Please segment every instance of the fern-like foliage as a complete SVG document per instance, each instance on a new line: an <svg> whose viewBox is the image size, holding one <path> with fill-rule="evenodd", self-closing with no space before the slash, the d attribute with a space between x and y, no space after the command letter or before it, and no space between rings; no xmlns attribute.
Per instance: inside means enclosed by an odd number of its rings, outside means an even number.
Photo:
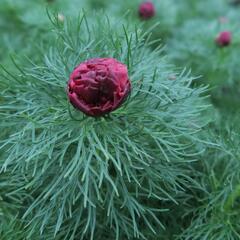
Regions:
<svg viewBox="0 0 240 240"><path fill-rule="evenodd" d="M150 42L151 34L135 27L130 28L118 21L114 22L102 15L97 15L87 18L85 14L81 14L78 19L66 19L64 25L52 17L49 17L54 26L56 40L46 55L44 52L42 64L31 62L28 68L19 67L14 60L18 73L10 71L3 67L0 83L2 93L0 110L1 126L6 131L1 138L2 163L1 168L2 172L11 171L12 177L21 173L25 180L24 188L32 196L28 198L27 204L23 204L19 218L24 223L26 239L117 239L134 238L147 239L144 229L148 229L154 234L162 232L165 227L170 227L168 222L170 207L176 207L183 198L188 198L188 192L192 188L202 189L190 173L191 162L197 160L199 155L205 151L205 143L200 137L200 133L207 122L201 117L201 112L207 108L202 94L206 91L206 87L190 88L193 79L186 70L180 72L175 70L163 55L160 47L151 52L149 46L157 42ZM121 108L102 118L90 118L72 108L67 99L66 87L69 76L74 67L81 62L94 57L114 57L128 66L130 78L133 86L131 95Z"/></svg>
<svg viewBox="0 0 240 240"><path fill-rule="evenodd" d="M231 116L230 122L225 120L217 123L215 127L215 134L219 136L217 140L219 145L224 147L221 149L213 149L207 152L206 158L212 159L212 161L207 161L203 158L202 163L202 182L206 187L207 193L198 197L198 205L190 205L189 210L184 212L192 217L191 224L176 238L183 240L183 239L192 240L206 239L213 240L217 239L222 240L228 239L235 240L240 238L239 209L240 183L240 175L239 166L240 162L239 141L239 135L238 114L235 118ZM220 122L221 126L217 126Z"/></svg>

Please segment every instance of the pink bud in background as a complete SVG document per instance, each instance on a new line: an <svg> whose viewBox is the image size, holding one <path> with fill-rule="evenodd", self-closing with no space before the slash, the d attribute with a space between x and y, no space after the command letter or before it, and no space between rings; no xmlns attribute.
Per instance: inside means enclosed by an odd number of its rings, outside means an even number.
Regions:
<svg viewBox="0 0 240 240"><path fill-rule="evenodd" d="M139 9L139 15L141 18L146 20L152 18L155 14L155 7L153 3L149 1L145 2L144 2L140 4Z"/></svg>
<svg viewBox="0 0 240 240"><path fill-rule="evenodd" d="M215 41L216 41L217 45L221 47L224 47L230 45L232 39L232 35L231 32L227 31L224 31L220 33L219 34Z"/></svg>

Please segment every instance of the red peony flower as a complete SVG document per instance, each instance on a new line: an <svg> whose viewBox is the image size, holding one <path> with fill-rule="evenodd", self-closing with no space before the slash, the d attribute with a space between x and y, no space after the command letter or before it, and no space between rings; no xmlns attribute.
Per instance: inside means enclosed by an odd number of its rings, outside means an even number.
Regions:
<svg viewBox="0 0 240 240"><path fill-rule="evenodd" d="M155 8L153 3L149 1L145 2L144 1L141 5L140 3L139 10L139 16L143 19L147 19L152 18L155 14Z"/></svg>
<svg viewBox="0 0 240 240"><path fill-rule="evenodd" d="M69 100L73 106L83 112L87 115L95 117L99 117L116 109L121 105L129 93L131 88L131 84L129 80L127 67L123 64L112 58L97 58L85 61L75 68L70 77L68 84L68 96Z"/></svg>
<svg viewBox="0 0 240 240"><path fill-rule="evenodd" d="M232 39L231 32L227 31L223 31L225 32L221 32L216 39L216 42L218 46L223 47L228 46L230 44Z"/></svg>

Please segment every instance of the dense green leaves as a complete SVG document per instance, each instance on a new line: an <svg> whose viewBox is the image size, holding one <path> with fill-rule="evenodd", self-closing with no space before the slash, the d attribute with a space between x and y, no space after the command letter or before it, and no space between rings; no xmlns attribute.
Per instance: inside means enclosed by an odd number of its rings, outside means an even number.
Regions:
<svg viewBox="0 0 240 240"><path fill-rule="evenodd" d="M137 14L139 1L81 1L37 1L15 2L8 0L0 2L2 7L0 21L2 31L0 60L2 64L0 72L0 127L0 239L62 239L70 240L79 239L109 240L116 239L195 239L239 239L240 228L238 219L239 211L239 144L237 103L239 75L238 60L237 13L227 2L221 1L155 1L157 15L147 23L140 21ZM95 119L84 115L69 104L66 92L67 82L73 69L81 62L93 57L114 57L128 66L130 79L133 85L131 94L121 108L103 117ZM214 42L217 33L226 28L234 32L234 41L230 48L218 49ZM210 106L207 96L209 92L219 111ZM198 75L202 75L202 81L191 76L190 68ZM169 57L184 69L180 69L169 63ZM206 83L215 89L208 91L201 83ZM228 22L222 23L222 15L227 16ZM166 42L167 48L161 48Z"/></svg>
<svg viewBox="0 0 240 240"><path fill-rule="evenodd" d="M173 170L172 162L191 161L204 149L197 149L196 144L202 142L196 135L206 123L199 117L200 112L206 108L204 101L200 97L205 88L190 89L192 79L184 72L180 73L174 72L161 55L161 50L150 51L147 47L152 43L147 40L148 33L143 34L137 29L128 29L123 25L110 24L108 17L102 20L96 15L91 23L84 14L74 23L68 21L63 25L53 20L58 37L54 46L44 58L44 65L33 65L28 69L20 69L20 74L13 76L6 71L5 76L3 102L1 116L4 120L4 126L8 131L6 138L2 140L2 149L6 151L2 170L11 169L12 164L15 172L23 171L28 183L26 187L33 197L32 202L22 217L28 221L29 238L35 233L46 234L50 232L57 238L72 239L86 236L93 239L100 223L104 229L112 228L113 238L136 237L144 238L140 225L140 221L154 233L161 227L164 228L160 217L168 208L156 206L158 201L178 203L178 192L183 194L188 182L194 185L194 181L178 168ZM130 78L134 86L131 95L120 109L103 118L95 119L84 116L69 106L65 90L69 74L79 62L97 56L101 57L112 56L128 65ZM103 34L101 26L107 26ZM174 75L176 80L168 79ZM17 129L12 127L18 125Z"/></svg>

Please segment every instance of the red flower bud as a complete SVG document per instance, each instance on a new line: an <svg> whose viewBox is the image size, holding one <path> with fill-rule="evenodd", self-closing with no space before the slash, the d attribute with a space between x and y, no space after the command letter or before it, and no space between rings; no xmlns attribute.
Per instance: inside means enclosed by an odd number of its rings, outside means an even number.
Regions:
<svg viewBox="0 0 240 240"><path fill-rule="evenodd" d="M140 3L139 10L139 16L143 19L147 19L152 18L155 14L155 8L153 3L149 1L145 2L144 1L141 5Z"/></svg>
<svg viewBox="0 0 240 240"><path fill-rule="evenodd" d="M216 42L218 46L223 47L228 46L230 44L232 39L231 32L227 31L223 31L225 32L221 32L216 39Z"/></svg>
<svg viewBox="0 0 240 240"><path fill-rule="evenodd" d="M75 68L70 77L68 84L68 96L69 100L73 106L83 112L87 115L95 117L99 117L116 109L121 105L129 93L131 88L131 84L129 80L127 67L123 64L112 58L98 58L85 61Z"/></svg>

